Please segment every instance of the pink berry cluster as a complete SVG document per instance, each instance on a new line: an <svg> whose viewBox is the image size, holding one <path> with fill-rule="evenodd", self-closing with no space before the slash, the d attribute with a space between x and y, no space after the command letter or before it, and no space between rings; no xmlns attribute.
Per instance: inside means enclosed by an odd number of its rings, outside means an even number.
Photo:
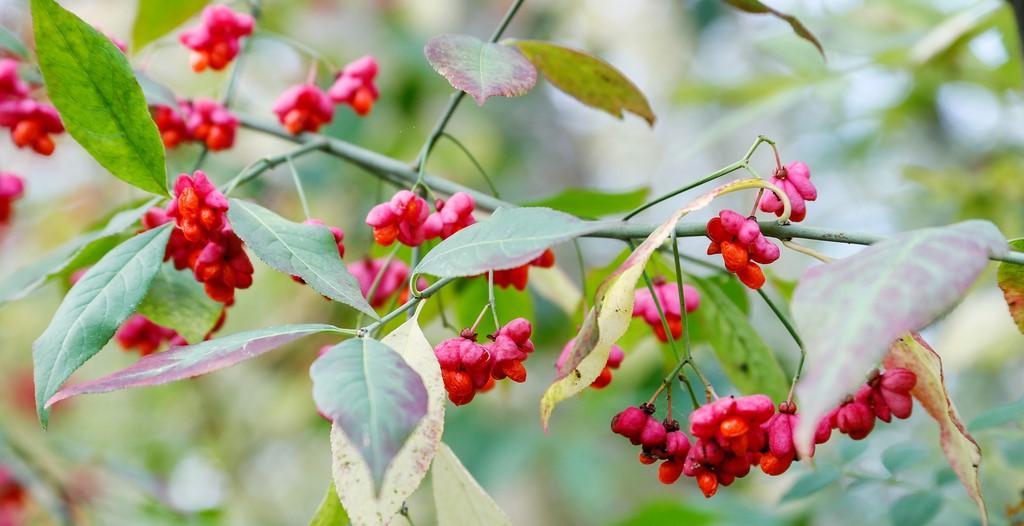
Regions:
<svg viewBox="0 0 1024 526"><path fill-rule="evenodd" d="M752 467L759 466L764 473L773 476L782 474L799 458L792 434L799 422L796 405L788 401L780 403L777 411L771 399L763 393L739 397L724 397L697 408L689 416L689 431L692 441L681 431L678 423L669 416L660 422L653 416L656 410L651 402L627 408L612 418L611 431L629 439L632 444L641 446L640 461L645 464L659 463L659 481L671 485L684 475L694 479L707 499L714 495L720 486L728 486L738 479L748 475ZM909 392L917 381L914 373L905 369L895 368L881 373L874 371L868 381L855 395L821 419L816 428L814 443L821 444L829 440L833 428L858 440L866 437L872 428L876 417L888 423L893 415L900 419L910 417L912 402Z"/></svg>
<svg viewBox="0 0 1024 526"><path fill-rule="evenodd" d="M179 100L176 108L158 104L150 107L151 113L166 148L170 149L187 142L200 142L213 151L225 150L233 146L238 127L238 118L223 105L211 99L198 98L193 101Z"/></svg>
<svg viewBox="0 0 1024 526"><path fill-rule="evenodd" d="M683 307L680 300L678 285L659 276L654 279L653 287L658 300L655 304L655 297L648 288L644 287L635 291L633 317L640 317L653 329L658 339L663 342L667 342L668 338L661 320L657 306L660 304L674 340L679 339L683 333L683 328L681 316ZM700 295L696 288L684 284L685 308L687 313L693 313L700 305Z"/></svg>
<svg viewBox="0 0 1024 526"><path fill-rule="evenodd" d="M347 269L359 282L362 293L373 307L382 307L398 292L397 301L400 305L408 300L409 290L407 286L410 270L404 262L397 260L392 260L385 268L386 258L373 259L365 258L357 262L347 265ZM377 286L371 297L369 297L373 283L377 280ZM421 288L426 286L425 280L420 279L417 284ZM380 280L376 279L380 274Z"/></svg>
<svg viewBox="0 0 1024 526"><path fill-rule="evenodd" d="M796 161L785 167L779 167L769 181L783 191L789 199L791 204L791 212L789 220L795 222L801 222L806 216L807 209L806 202L815 200L817 196L816 187L810 182L810 172L808 167L804 162ZM772 192L765 192L759 204L760 209L765 212L773 213L777 216L781 216L784 209L782 201Z"/></svg>
<svg viewBox="0 0 1024 526"><path fill-rule="evenodd" d="M555 253L550 249L546 249L543 253L526 264L511 269L499 270L494 271L493 281L495 286L503 288L513 287L520 291L525 289L528 282L530 267L546 268L550 268L554 266L555 262Z"/></svg>
<svg viewBox="0 0 1024 526"><path fill-rule="evenodd" d="M252 34L255 22L252 16L234 11L222 4L215 4L206 7L202 12L200 25L183 31L179 36L180 42L190 50L190 65L194 72L201 72L208 68L219 71L225 68L240 52L240 39Z"/></svg>
<svg viewBox="0 0 1024 526"><path fill-rule="evenodd" d="M15 174L7 172L0 172L0 227L9 223L13 213L13 203L22 197L24 193L24 182L22 178Z"/></svg>
<svg viewBox="0 0 1024 526"><path fill-rule="evenodd" d="M612 370L618 369L624 359L625 355L623 350L620 346L613 344L610 349L608 358L605 366L590 386L595 389L601 389L608 386L611 383L613 376ZM575 344L577 338L573 338L567 342L556 362L556 369L560 375L566 375L565 366Z"/></svg>
<svg viewBox="0 0 1024 526"><path fill-rule="evenodd" d="M312 82L292 86L280 95L274 104L273 110L282 124L290 133L315 132L322 126L331 122L334 115L334 104L348 104L360 116L367 115L380 94L374 82L378 69L378 64L372 56L365 56L345 66L337 76L334 84L326 93Z"/></svg>
<svg viewBox="0 0 1024 526"><path fill-rule="evenodd" d="M30 86L18 76L18 62L12 59L0 59L0 126L8 128L13 142L18 148L29 147L41 155L50 156L56 147L51 135L63 133L64 129L62 122L55 108L50 105L30 98Z"/></svg>
<svg viewBox="0 0 1024 526"><path fill-rule="evenodd" d="M408 190L400 190L389 201L374 206L367 215L366 222L373 230L374 241L384 246L389 246L396 241L411 247L419 246L426 240L439 237L443 239L474 223L472 215L475 205L473 198L468 194L461 192L455 194L447 201L439 200L435 203L436 211L431 214L428 204L423 198Z"/></svg>
<svg viewBox="0 0 1024 526"><path fill-rule="evenodd" d="M240 239L231 228L227 219L228 201L212 183L202 171L196 171L192 177L184 173L178 177L174 187L175 197L165 210L157 208L149 210L144 217L144 226L151 228L173 220L175 224L164 259L172 260L177 269L191 268L198 281L202 282L209 297L226 305L234 304L234 290L248 288L252 283L253 267Z"/></svg>
<svg viewBox="0 0 1024 526"><path fill-rule="evenodd" d="M434 351L441 368L443 382L449 398L456 405L468 404L475 396L477 392L483 392L492 388L495 381L507 378L518 383L526 382L527 372L523 363L534 350L534 346L531 340L532 324L524 318L516 318L498 329L496 333L487 337L492 341L485 344L478 343L476 334L470 329L463 330L459 337L444 340L435 347Z"/></svg>
<svg viewBox="0 0 1024 526"><path fill-rule="evenodd" d="M727 270L735 274L747 286L752 289L759 289L765 283L765 276L758 263L769 264L780 258L780 251L777 245L771 242L761 233L759 225L753 217L747 218L732 210L724 210L707 223L707 236L711 241L707 250L707 255L721 254Z"/></svg>

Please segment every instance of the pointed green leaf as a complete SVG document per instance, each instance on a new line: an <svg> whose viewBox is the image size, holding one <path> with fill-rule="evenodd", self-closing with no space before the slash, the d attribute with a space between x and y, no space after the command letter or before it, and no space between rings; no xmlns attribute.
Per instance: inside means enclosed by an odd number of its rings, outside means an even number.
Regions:
<svg viewBox="0 0 1024 526"><path fill-rule="evenodd" d="M583 221L571 215L546 208L500 208L489 218L456 232L429 252L414 270L414 274L427 274L439 277L452 277L473 276L492 270L510 269L525 264L539 256L547 248L603 228L608 223Z"/></svg>
<svg viewBox="0 0 1024 526"><path fill-rule="evenodd" d="M466 469L448 446L442 443L434 459L431 471L432 483L437 514L437 525L442 526L484 525L493 526L511 526L511 521Z"/></svg>
<svg viewBox="0 0 1024 526"><path fill-rule="evenodd" d="M287 274L301 277L311 288L333 300L347 304L376 319L378 315L362 295L358 282L347 270L338 253L337 245L329 229L325 226L296 223L289 221L258 205L247 201L231 199L228 217L236 233L245 243L250 251L272 268Z"/></svg>
<svg viewBox="0 0 1024 526"><path fill-rule="evenodd" d="M65 297L46 330L33 344L34 374L37 407L41 423L45 426L49 415L44 403L54 394L73 372L98 352L110 339L144 297L163 260L166 245L171 232L170 224L137 235L106 254L97 264L90 268Z"/></svg>
<svg viewBox="0 0 1024 526"><path fill-rule="evenodd" d="M129 388L154 386L203 375L232 366L243 361L254 358L305 336L325 332L340 332L340 328L324 324L296 324L241 332L191 345L178 347L143 357L129 367L98 379L67 386L61 389L45 403L47 407L66 399L83 394L94 394Z"/></svg>
<svg viewBox="0 0 1024 526"><path fill-rule="evenodd" d="M487 98L494 96L514 97L526 94L536 83L536 70L532 64L513 48L495 43L486 43L470 35L447 34L432 38L425 46L424 53L427 59L436 71L448 80L453 87L470 94L481 107Z"/></svg>
<svg viewBox="0 0 1024 526"><path fill-rule="evenodd" d="M313 380L313 397L319 411L332 420L345 437L359 452L373 479L374 496L381 487L385 473L395 457L427 412L428 396L423 380L396 351L379 341L369 338L354 338L331 348L314 362L309 372Z"/></svg>
<svg viewBox="0 0 1024 526"><path fill-rule="evenodd" d="M838 481L841 475L840 471L833 466L824 465L817 468L817 470L804 475L796 481L782 497L781 501L786 502L807 497L817 493L825 489Z"/></svg>
<svg viewBox="0 0 1024 526"><path fill-rule="evenodd" d="M930 523L942 508L943 500L940 494L930 490L923 490L905 495L893 503L889 513L894 525L905 525L924 526Z"/></svg>
<svg viewBox="0 0 1024 526"><path fill-rule="evenodd" d="M163 145L144 98L126 57L107 37L52 0L31 0L37 56L50 98L59 112L67 130L101 165L117 177L139 188L160 195L167 195Z"/></svg>
<svg viewBox="0 0 1024 526"><path fill-rule="evenodd" d="M132 47L136 52L144 47L149 43L161 37L177 27L199 12L207 4L209 0L139 0L137 12L132 34Z"/></svg>
<svg viewBox="0 0 1024 526"><path fill-rule="evenodd" d="M571 188L551 197L522 205L530 207L545 207L564 212L585 218L598 218L630 211L645 203L650 189L646 187L623 192L610 192L595 190Z"/></svg>
<svg viewBox="0 0 1024 526"><path fill-rule="evenodd" d="M628 78L612 65L587 53L549 42L532 40L516 40L511 42L554 86L586 105L606 112L621 119L625 110L640 116L653 126L656 118L644 94Z"/></svg>
<svg viewBox="0 0 1024 526"><path fill-rule="evenodd" d="M1004 262L999 265L998 272L998 283L1003 293L1011 315L1019 330L1024 334L1024 265ZM1019 252L1024 252L1024 238L1010 241L1010 249Z"/></svg>
<svg viewBox="0 0 1024 526"><path fill-rule="evenodd" d="M147 295L137 308L137 312L156 324L168 328L173 329L189 343L196 343L202 341L214 326L224 309L223 305L209 298L205 291L203 284L196 280L192 271L188 269L176 270L171 262L163 264L154 278Z"/></svg>
<svg viewBox="0 0 1024 526"><path fill-rule="evenodd" d="M343 526L349 523L349 519L338 497L334 483L332 482L326 492L322 501L310 522L308 526Z"/></svg>
<svg viewBox="0 0 1024 526"><path fill-rule="evenodd" d="M724 0L729 4L738 9L753 14L770 14L788 23L791 27L795 34L809 42L816 48L824 58L825 54L822 46L814 34L809 31L797 17L779 11L757 0Z"/></svg>
<svg viewBox="0 0 1024 526"><path fill-rule="evenodd" d="M927 453L918 443L911 442L892 445L882 453L881 460L883 465L891 474L895 474L922 461L927 458Z"/></svg>

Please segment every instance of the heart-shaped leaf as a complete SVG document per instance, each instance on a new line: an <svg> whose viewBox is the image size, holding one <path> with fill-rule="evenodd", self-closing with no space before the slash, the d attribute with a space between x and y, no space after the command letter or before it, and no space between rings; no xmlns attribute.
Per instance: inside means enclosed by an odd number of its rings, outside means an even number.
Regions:
<svg viewBox="0 0 1024 526"><path fill-rule="evenodd" d="M416 315L382 339L381 343L395 350L420 377L427 390L427 412L398 452L385 472L378 498L369 468L362 460L360 451L342 430L335 425L331 432L332 455L332 471L339 496L353 524L388 524L399 512L404 502L419 486L426 474L437 450L443 433L446 393L441 377L440 367L430 344L426 339L418 324L419 310Z"/></svg>
<svg viewBox="0 0 1024 526"><path fill-rule="evenodd" d="M128 227L137 223L142 216L156 201L149 201L135 208L119 212L112 217L103 228L83 234L63 244L39 260L16 271L0 282L0 304L23 298L50 279L67 271L78 258L93 247L99 248Z"/></svg>
<svg viewBox="0 0 1024 526"><path fill-rule="evenodd" d="M1019 330L1024 334L1024 265L1004 262L999 265L998 272L998 282L1007 303L1011 315ZM1012 240L1009 247L1016 252L1024 252L1024 238Z"/></svg>
<svg viewBox="0 0 1024 526"><path fill-rule="evenodd" d="M207 4L209 0L139 0L136 17L132 33L132 46L135 51L141 50L144 46L171 31L196 14Z"/></svg>
<svg viewBox="0 0 1024 526"><path fill-rule="evenodd" d="M449 81L452 87L470 94L481 107L488 97L495 96L515 97L526 94L536 83L537 73L533 65L517 51L510 47L494 43L486 43L470 35L446 34L432 38L425 46L424 53L427 59L435 70Z"/></svg>
<svg viewBox="0 0 1024 526"><path fill-rule="evenodd" d="M789 382L773 351L758 334L747 317L715 282L692 276L688 277L701 293L701 304L694 317L711 345L729 380L744 394L765 393L774 400L784 400L788 391Z"/></svg>
<svg viewBox="0 0 1024 526"><path fill-rule="evenodd" d="M636 284L652 254L664 244L680 219L689 213L705 207L716 197L735 191L754 188L765 188L767 184L757 178L732 182L714 189L699 197L675 213L649 235L615 271L602 282L597 291L594 305L587 313L572 350L563 367L564 374L545 391L540 404L542 425L546 431L551 414L558 403L579 393L594 381L606 364L611 347L626 331L631 320Z"/></svg>
<svg viewBox="0 0 1024 526"><path fill-rule="evenodd" d="M516 40L511 43L556 87L584 104L604 111L620 119L623 117L623 111L629 111L643 118L652 126L655 121L655 116L644 94L620 71L606 62L587 53L549 42L530 40Z"/></svg>
<svg viewBox="0 0 1024 526"><path fill-rule="evenodd" d="M427 274L439 277L458 277L479 275L488 271L509 269L525 264L539 256L549 247L606 227L608 223L583 221L571 215L546 208L524 208L499 208L491 217L461 230L443 241L428 253L414 270L414 274Z"/></svg>
<svg viewBox="0 0 1024 526"><path fill-rule="evenodd" d="M585 218L597 218L627 212L644 204L649 194L649 188L644 187L636 190L623 192L609 192L586 189L568 189L554 196L541 200L522 205L532 207L546 207Z"/></svg>
<svg viewBox="0 0 1024 526"><path fill-rule="evenodd" d="M322 324L295 324L242 332L145 356L126 368L99 379L68 386L56 393L47 403L47 407L76 395L103 393L121 389L161 385L210 373L258 356L305 336L323 332L340 332L336 326Z"/></svg>
<svg viewBox="0 0 1024 526"><path fill-rule="evenodd" d="M203 284L196 280L192 271L187 269L176 270L171 262L163 264L151 283L148 293L135 311L156 324L168 328L173 329L189 343L201 342L214 326L224 309L223 305L209 298L205 291Z"/></svg>
<svg viewBox="0 0 1024 526"><path fill-rule="evenodd" d="M437 514L437 525L442 526L484 525L493 526L511 526L512 522L465 468L447 445L442 443L435 457L431 470L431 477Z"/></svg>
<svg viewBox="0 0 1024 526"><path fill-rule="evenodd" d="M358 282L347 270L338 253L337 245L329 229L325 226L296 223L289 221L254 203L237 199L231 199L228 217L236 233L245 243L250 251L272 268L290 275L300 276L311 288L330 299L344 303L376 319L378 315L362 295Z"/></svg>
<svg viewBox="0 0 1024 526"><path fill-rule="evenodd" d="M955 305L987 264L990 256L1002 257L1007 252L1005 239L993 224L983 221L968 221L945 227L924 229L903 233L876 244L854 255L832 263L811 268L802 277L794 293L791 309L798 329L805 343L807 362L803 377L797 386L802 416L795 437L797 444L805 454L811 443L815 425L824 414L864 381L865 374L879 363L892 344L905 333L922 329Z"/></svg>
<svg viewBox="0 0 1024 526"><path fill-rule="evenodd" d="M965 428L946 388L941 358L918 334L906 334L893 345L884 362L886 368L905 368L915 373L917 380L911 394L939 425L940 445L951 467L966 489L968 494L978 507L983 525L988 523L979 474L979 468L982 457L978 444Z"/></svg>
<svg viewBox="0 0 1024 526"><path fill-rule="evenodd" d="M416 427L428 412L428 394L420 375L393 349L379 341L369 338L357 338L348 340L331 348L314 362L310 370L313 381L313 397L320 412L332 420L336 431L344 434L345 439L358 451L362 461L366 463L372 478L372 495L378 495L387 470Z"/></svg>
<svg viewBox="0 0 1024 526"><path fill-rule="evenodd" d="M46 330L33 345L35 396L41 424L45 427L48 420L48 412L44 404L54 394L73 372L98 352L110 339L144 297L163 260L165 249L171 231L170 224L139 234L110 251L97 264L90 268L65 297Z"/></svg>
<svg viewBox="0 0 1024 526"><path fill-rule="evenodd" d="M49 96L59 112L67 130L101 165L117 177L141 189L160 195L167 195L163 145L143 95L126 57L107 37L52 0L31 0L37 56Z"/></svg>

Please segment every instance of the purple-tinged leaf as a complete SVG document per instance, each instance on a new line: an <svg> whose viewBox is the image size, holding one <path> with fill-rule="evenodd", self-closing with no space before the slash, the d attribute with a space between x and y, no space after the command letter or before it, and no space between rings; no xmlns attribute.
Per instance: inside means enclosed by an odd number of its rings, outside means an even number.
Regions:
<svg viewBox="0 0 1024 526"><path fill-rule="evenodd" d="M1024 334L1024 265L1004 262L999 265L998 274L998 282L1007 303L1011 315L1019 330ZM1024 238L1010 241L1011 250L1024 252Z"/></svg>
<svg viewBox="0 0 1024 526"><path fill-rule="evenodd" d="M487 43L468 35L446 34L432 38L424 47L424 54L434 69L441 75L446 78L453 87L470 94L481 107L487 98L494 96L514 97L526 94L536 84L537 72L531 63L515 49L501 44Z"/></svg>
<svg viewBox="0 0 1024 526"><path fill-rule="evenodd" d="M816 422L831 408L863 382L868 370L876 367L893 343L904 334L922 329L947 312L959 301L987 264L989 257L1002 257L1007 251L1005 239L994 225L985 221L967 221L949 226L907 232L876 244L848 258L812 268L805 273L795 290L791 308L797 327L805 342L807 362L803 377L797 388L802 415L795 437L798 446L806 453L810 446Z"/></svg>
<svg viewBox="0 0 1024 526"><path fill-rule="evenodd" d="M103 393L121 389L159 385L207 374L255 357L305 336L322 332L335 332L340 329L331 325L319 324L297 324L242 332L188 346L179 347L144 357L131 366L102 378L65 387L47 401L46 408L68 398L82 394Z"/></svg>
<svg viewBox="0 0 1024 526"><path fill-rule="evenodd" d="M887 368L904 368L915 373L917 381L911 394L938 424L940 432L940 445L950 465L978 507L983 525L988 522L979 475L979 468L982 457L978 444L966 429L946 389L941 358L918 334L906 334L893 345L885 359L884 363Z"/></svg>
<svg viewBox="0 0 1024 526"><path fill-rule="evenodd" d="M354 338L331 348L314 362L310 370L313 381L313 397L319 411L333 421L335 430L340 430L349 443L355 446L372 475L374 496L378 495L386 470L427 412L428 394L420 375L394 350L381 342L370 338Z"/></svg>

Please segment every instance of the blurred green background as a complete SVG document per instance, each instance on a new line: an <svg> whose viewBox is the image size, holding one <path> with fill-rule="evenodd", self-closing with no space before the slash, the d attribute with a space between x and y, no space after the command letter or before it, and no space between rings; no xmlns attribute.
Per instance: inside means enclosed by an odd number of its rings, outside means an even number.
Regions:
<svg viewBox="0 0 1024 526"><path fill-rule="evenodd" d="M1024 102L1020 51L1011 10L1000 0L776 0L772 6L797 15L822 40L827 61L776 18L741 14L717 0L528 0L506 36L555 40L600 55L626 73L647 95L659 119L653 129L631 115L620 121L579 104L543 82L526 97L463 105L449 127L495 179L504 200L532 202L572 186L615 191L649 187L653 195L682 185L739 158L759 133L777 140L785 162L800 159L810 165L820 198L810 206L808 225L884 233L972 218L991 219L1011 238L1024 237ZM690 480L663 487L653 468L636 462L636 449L609 431L607 422L623 407L646 399L665 372L661 352L646 326L636 322L626 339L627 358L609 389L587 392L557 408L548 434L538 425L538 399L554 375L553 363L581 317L578 307L563 310L580 278L571 246L562 246L558 271L536 271L529 291L498 296L501 317L528 316L538 325L537 351L526 364L530 379L523 385L503 386L447 413L445 440L515 523L531 525L790 524L854 525L891 523L891 509L937 502L931 524L978 524L977 512L941 456L935 424L917 407L911 420L881 426L863 443L840 436L819 449L814 468L803 461L777 479L754 473L706 502ZM57 282L18 302L0 306L0 462L6 462L33 486L28 524L48 524L56 487L70 495L83 524L305 525L330 482L328 428L312 406L308 367L326 338L312 338L228 370L178 384L76 399L55 411L49 432L40 432L31 408L31 342L43 331L67 287ZM398 158L413 160L451 90L422 57L424 41L443 32L489 35L509 2L455 0L267 1L234 104L235 111L272 121L271 104L282 90L305 79L311 58L287 41L293 39L323 55L320 86L330 81L327 70L369 53L379 60L381 98L365 120L341 106L326 133ZM27 198L18 203L15 222L0 240L0 276L24 265L141 195L104 172L68 135L61 135L54 156L42 159L0 138L0 168L26 177ZM1024 337L1015 330L994 280L994 265L965 302L924 335L945 359L949 387L965 421L1024 398ZM314 154L298 161L314 215L345 230L346 261L355 261L369 249L370 233L362 222L368 209L394 190L339 160ZM255 286L240 293L221 334L297 321L323 321L352 327L353 314L258 263ZM1006 510L1024 497L1024 408L1006 424L973 426L984 453L982 477L993 525L1024 520ZM131 51L133 64L184 97L222 95L226 74L192 74L174 33L144 49ZM289 143L242 130L232 150L211 155L204 166L213 179L222 182L259 157L287 151ZM135 5L124 0L67 0L61 3L107 33L129 41ZM285 167L244 188L242 193L296 221L303 215ZM441 142L430 160L429 171L486 192L473 164L451 143ZM749 296L750 319L791 372L798 351L756 295ZM486 294L478 279L442 295L453 319L470 324ZM74 377L93 378L127 366L138 357L111 344ZM619 255L625 245L608 239L582 242L588 268L601 269ZM31 35L27 1L0 0L0 23L22 35ZM812 261L786 251L773 267L780 296ZM433 523L429 479L408 505L416 525ZM697 356L724 393L732 390L698 336ZM191 166L199 150L187 146L168 153L172 174ZM639 221L655 222L685 201L681 197L645 212ZM435 343L452 335L428 312L427 335ZM809 243L832 256L851 254L857 247ZM682 242L686 252L699 257L706 243L695 238ZM747 195L725 198L721 206L749 207ZM767 149L754 159L764 174L772 163Z"/></svg>

